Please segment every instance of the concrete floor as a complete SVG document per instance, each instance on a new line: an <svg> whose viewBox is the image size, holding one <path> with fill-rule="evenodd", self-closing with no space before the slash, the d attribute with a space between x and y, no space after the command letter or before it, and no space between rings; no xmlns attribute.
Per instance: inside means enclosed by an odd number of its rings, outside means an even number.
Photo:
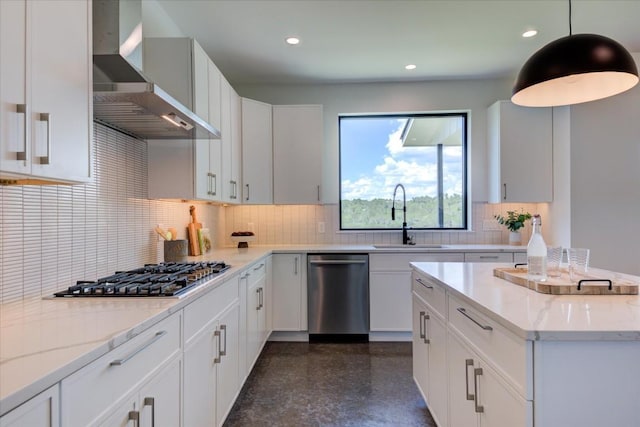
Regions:
<svg viewBox="0 0 640 427"><path fill-rule="evenodd" d="M224 425L225 427L244 426L407 426L436 426L412 378L411 343L370 343L344 344L268 342L242 390Z"/></svg>

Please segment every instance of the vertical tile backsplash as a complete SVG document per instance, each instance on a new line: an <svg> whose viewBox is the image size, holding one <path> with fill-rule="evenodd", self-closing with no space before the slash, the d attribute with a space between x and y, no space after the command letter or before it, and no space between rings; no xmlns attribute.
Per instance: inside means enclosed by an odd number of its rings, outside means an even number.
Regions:
<svg viewBox="0 0 640 427"><path fill-rule="evenodd" d="M117 270L135 268L145 263L156 262L162 259L162 246L153 230L156 224L176 227L179 238L186 238L185 228L189 221L189 202L147 200L147 144L98 124L94 128L94 181L86 185L63 186L0 186L0 304L33 296L45 296L83 279L89 280L108 275ZM199 220L214 229L218 226L220 207L206 204L198 204Z"/></svg>
<svg viewBox="0 0 640 427"><path fill-rule="evenodd" d="M225 220L224 235L219 237L220 244L228 246L233 245L229 237L233 231L246 231L249 227L249 223L253 224L253 230L256 236L255 245L304 244L346 244L401 243L401 232L339 232L339 205L296 205L292 206L280 205L254 206L230 206L225 208L224 213ZM414 232L417 244L508 244L508 230L501 226L499 230L484 230L484 221L488 220L495 223L494 214L504 214L509 210L523 210L535 213L542 207L535 204L497 204L473 203L471 231L449 232ZM524 238L530 234L530 224L527 224L523 231ZM319 233L318 222L324 223L325 233Z"/></svg>

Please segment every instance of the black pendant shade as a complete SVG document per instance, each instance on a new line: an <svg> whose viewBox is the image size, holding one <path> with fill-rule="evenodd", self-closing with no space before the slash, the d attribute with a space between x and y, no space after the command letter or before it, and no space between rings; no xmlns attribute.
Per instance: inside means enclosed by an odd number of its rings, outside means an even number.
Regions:
<svg viewBox="0 0 640 427"><path fill-rule="evenodd" d="M623 92L635 86L639 80L637 67L630 53L619 43L609 38L594 34L575 34L558 39L543 47L530 57L521 69L513 89L512 102L521 106L542 107L576 104L603 98Z"/></svg>

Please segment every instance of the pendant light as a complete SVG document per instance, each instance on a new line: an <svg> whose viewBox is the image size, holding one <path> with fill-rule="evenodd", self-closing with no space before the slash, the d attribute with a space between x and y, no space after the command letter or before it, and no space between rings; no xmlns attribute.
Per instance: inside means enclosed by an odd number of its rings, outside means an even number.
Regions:
<svg viewBox="0 0 640 427"><path fill-rule="evenodd" d="M638 70L632 56L620 43L607 37L594 34L572 34L571 21L571 0L569 0L569 36L558 39L546 45L531 56L523 66L519 73L513 89L512 102L518 105L533 107L544 107L576 104L595 100L615 95L630 89L638 83Z"/></svg>

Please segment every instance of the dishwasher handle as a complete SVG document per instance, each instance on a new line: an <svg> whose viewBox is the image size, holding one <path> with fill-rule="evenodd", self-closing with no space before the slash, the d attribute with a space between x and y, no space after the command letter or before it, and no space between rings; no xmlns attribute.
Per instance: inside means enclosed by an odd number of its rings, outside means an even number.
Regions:
<svg viewBox="0 0 640 427"><path fill-rule="evenodd" d="M365 260L343 260L337 259L335 260L311 260L310 259L309 264L333 265L355 264L365 264L368 262Z"/></svg>

